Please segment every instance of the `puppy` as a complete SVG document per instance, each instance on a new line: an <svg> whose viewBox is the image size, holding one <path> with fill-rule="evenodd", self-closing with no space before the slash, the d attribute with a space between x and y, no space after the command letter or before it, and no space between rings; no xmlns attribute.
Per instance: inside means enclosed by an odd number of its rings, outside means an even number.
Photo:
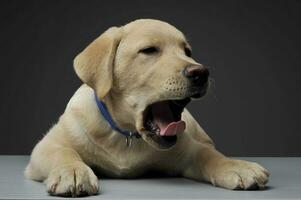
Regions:
<svg viewBox="0 0 301 200"><path fill-rule="evenodd" d="M25 176L30 179L45 182L48 191L51 195L64 196L74 196L93 195L99 193L99 182L94 172L111 177L126 178L137 177L151 170L155 170L171 175L209 182L216 186L232 189L240 189L263 188L268 180L269 172L257 163L228 158L215 149L212 141L185 107L191 100L204 96L209 86L208 78L209 74L208 69L194 60L191 56L191 48L182 33L173 26L165 22L149 19L140 19L123 26L110 28L101 35L76 57L74 61L74 67L75 71L84 84L76 91L59 120L33 150L30 161L25 171Z"/></svg>

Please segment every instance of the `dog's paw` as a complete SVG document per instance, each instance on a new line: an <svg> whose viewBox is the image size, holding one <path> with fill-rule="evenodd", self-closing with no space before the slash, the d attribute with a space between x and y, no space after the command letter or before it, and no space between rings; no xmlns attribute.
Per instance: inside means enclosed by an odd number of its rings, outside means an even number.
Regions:
<svg viewBox="0 0 301 200"><path fill-rule="evenodd" d="M240 160L227 159L218 164L217 168L214 174L211 178L212 184L217 186L222 187L229 189L242 189L246 190L255 189L263 189L268 181L269 173L268 171L257 163Z"/></svg>
<svg viewBox="0 0 301 200"><path fill-rule="evenodd" d="M58 167L51 171L48 177L45 181L48 193L55 196L73 196L71 197L83 196L94 195L98 193L99 186L98 179L94 173L89 167L82 163L78 164Z"/></svg>

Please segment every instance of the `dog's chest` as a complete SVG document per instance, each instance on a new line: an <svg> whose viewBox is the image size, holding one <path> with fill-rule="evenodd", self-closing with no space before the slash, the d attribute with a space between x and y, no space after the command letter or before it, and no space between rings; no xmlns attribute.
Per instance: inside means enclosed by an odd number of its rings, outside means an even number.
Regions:
<svg viewBox="0 0 301 200"><path fill-rule="evenodd" d="M98 161L100 162L96 162L96 168L101 171L100 172L113 177L121 177L119 178L126 177L134 177L144 172L148 167L146 164L141 161L135 160L132 159L127 156L122 157L124 158L118 157L105 157L107 158L101 157Z"/></svg>
<svg viewBox="0 0 301 200"><path fill-rule="evenodd" d="M100 172L108 176L115 177L134 177L139 175L143 173L152 166L151 157L152 157L152 153L146 150L140 151L136 150L135 147L120 148L116 147L112 149L108 148L98 148L93 150L95 151L89 153L85 157L87 162Z"/></svg>
<svg viewBox="0 0 301 200"><path fill-rule="evenodd" d="M109 170L110 173L115 176L120 177L135 176L143 169L145 169L145 165L143 162L133 161L129 161L132 160L126 157L128 156L126 156L122 158L119 157L114 159L113 163L108 165L109 169L113 169L114 170Z"/></svg>

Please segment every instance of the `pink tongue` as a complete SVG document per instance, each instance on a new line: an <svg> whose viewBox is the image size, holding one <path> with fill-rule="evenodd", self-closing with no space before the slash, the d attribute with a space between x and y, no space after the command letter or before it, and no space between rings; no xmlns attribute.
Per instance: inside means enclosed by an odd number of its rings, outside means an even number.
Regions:
<svg viewBox="0 0 301 200"><path fill-rule="evenodd" d="M161 102L157 103L152 106L152 112L154 119L153 119L160 129L160 136L172 136L178 134L183 133L186 127L186 126L185 122L181 120L176 122L175 121L171 110L168 102L167 101L165 102Z"/></svg>

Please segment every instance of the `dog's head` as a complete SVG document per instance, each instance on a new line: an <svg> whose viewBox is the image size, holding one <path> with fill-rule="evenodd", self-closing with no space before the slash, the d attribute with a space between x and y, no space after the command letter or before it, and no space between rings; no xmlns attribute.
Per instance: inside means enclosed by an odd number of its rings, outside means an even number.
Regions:
<svg viewBox="0 0 301 200"><path fill-rule="evenodd" d="M125 130L136 130L141 134L143 139L153 146L160 149L167 149L173 146L176 142L178 134L182 134L185 128L185 122L181 120L181 115L185 106L190 102L191 98L197 98L201 97L206 93L208 86L208 78L209 74L208 69L191 58L191 48L182 33L174 27L167 23L161 21L148 19L137 20L119 28L113 27L109 29L101 35L94 41L82 52L74 59L74 67L76 72L83 82L87 84L95 90L99 98L103 100L107 105L109 110L119 127Z"/></svg>

